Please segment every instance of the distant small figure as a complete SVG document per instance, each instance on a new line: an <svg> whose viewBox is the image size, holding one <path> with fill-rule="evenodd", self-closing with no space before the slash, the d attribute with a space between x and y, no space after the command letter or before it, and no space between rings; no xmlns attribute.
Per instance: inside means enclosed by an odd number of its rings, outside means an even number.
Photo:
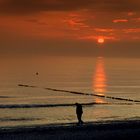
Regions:
<svg viewBox="0 0 140 140"><path fill-rule="evenodd" d="M82 118L83 111L82 106L82 105L78 103L74 104L76 105L76 111L78 122L78 124L83 124L83 122L81 118Z"/></svg>
<svg viewBox="0 0 140 140"><path fill-rule="evenodd" d="M37 73L36 71L36 75L39 75L38 71Z"/></svg>

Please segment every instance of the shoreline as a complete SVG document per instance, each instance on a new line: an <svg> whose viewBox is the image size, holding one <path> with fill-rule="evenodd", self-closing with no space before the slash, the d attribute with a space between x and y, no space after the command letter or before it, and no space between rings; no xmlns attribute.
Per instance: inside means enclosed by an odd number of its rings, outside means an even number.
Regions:
<svg viewBox="0 0 140 140"><path fill-rule="evenodd" d="M140 140L140 120L121 120L119 121L115 121L95 122L87 122L82 125L78 125L75 123L56 124L46 125L37 125L25 127L18 127L4 128L0 128L0 138L3 140L8 140L12 139L17 140L36 140L34 139L41 140L46 140L44 139L51 140L61 140L66 139L70 140L85 139L89 140L90 139L100 140L111 139L134 139L139 138Z"/></svg>

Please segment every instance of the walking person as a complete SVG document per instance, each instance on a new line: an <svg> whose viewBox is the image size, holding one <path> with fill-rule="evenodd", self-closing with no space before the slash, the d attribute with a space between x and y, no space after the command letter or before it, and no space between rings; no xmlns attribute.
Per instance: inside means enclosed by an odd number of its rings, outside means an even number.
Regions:
<svg viewBox="0 0 140 140"><path fill-rule="evenodd" d="M82 105L78 103L74 104L76 105L76 113L78 121L78 124L83 124L82 117L83 112Z"/></svg>

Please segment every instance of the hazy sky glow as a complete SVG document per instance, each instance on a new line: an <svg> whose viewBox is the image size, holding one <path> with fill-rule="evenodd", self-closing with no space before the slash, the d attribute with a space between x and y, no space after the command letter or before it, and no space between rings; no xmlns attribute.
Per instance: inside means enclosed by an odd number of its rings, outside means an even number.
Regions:
<svg viewBox="0 0 140 140"><path fill-rule="evenodd" d="M58 54L65 55L69 54L80 55L98 55L98 45L97 40L102 37L105 41L104 46L104 51L105 55L110 56L134 56L138 57L140 50L140 0L73 0L8 0L0 0L0 49L1 55L8 54L8 55L23 54Z"/></svg>

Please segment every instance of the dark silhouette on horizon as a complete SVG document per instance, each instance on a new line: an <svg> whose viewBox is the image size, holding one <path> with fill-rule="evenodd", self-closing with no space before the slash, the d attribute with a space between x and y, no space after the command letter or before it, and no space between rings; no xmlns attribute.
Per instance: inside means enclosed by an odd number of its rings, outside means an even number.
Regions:
<svg viewBox="0 0 140 140"><path fill-rule="evenodd" d="M82 105L78 103L74 104L76 105L76 113L78 121L78 124L83 124L82 117L83 112Z"/></svg>

